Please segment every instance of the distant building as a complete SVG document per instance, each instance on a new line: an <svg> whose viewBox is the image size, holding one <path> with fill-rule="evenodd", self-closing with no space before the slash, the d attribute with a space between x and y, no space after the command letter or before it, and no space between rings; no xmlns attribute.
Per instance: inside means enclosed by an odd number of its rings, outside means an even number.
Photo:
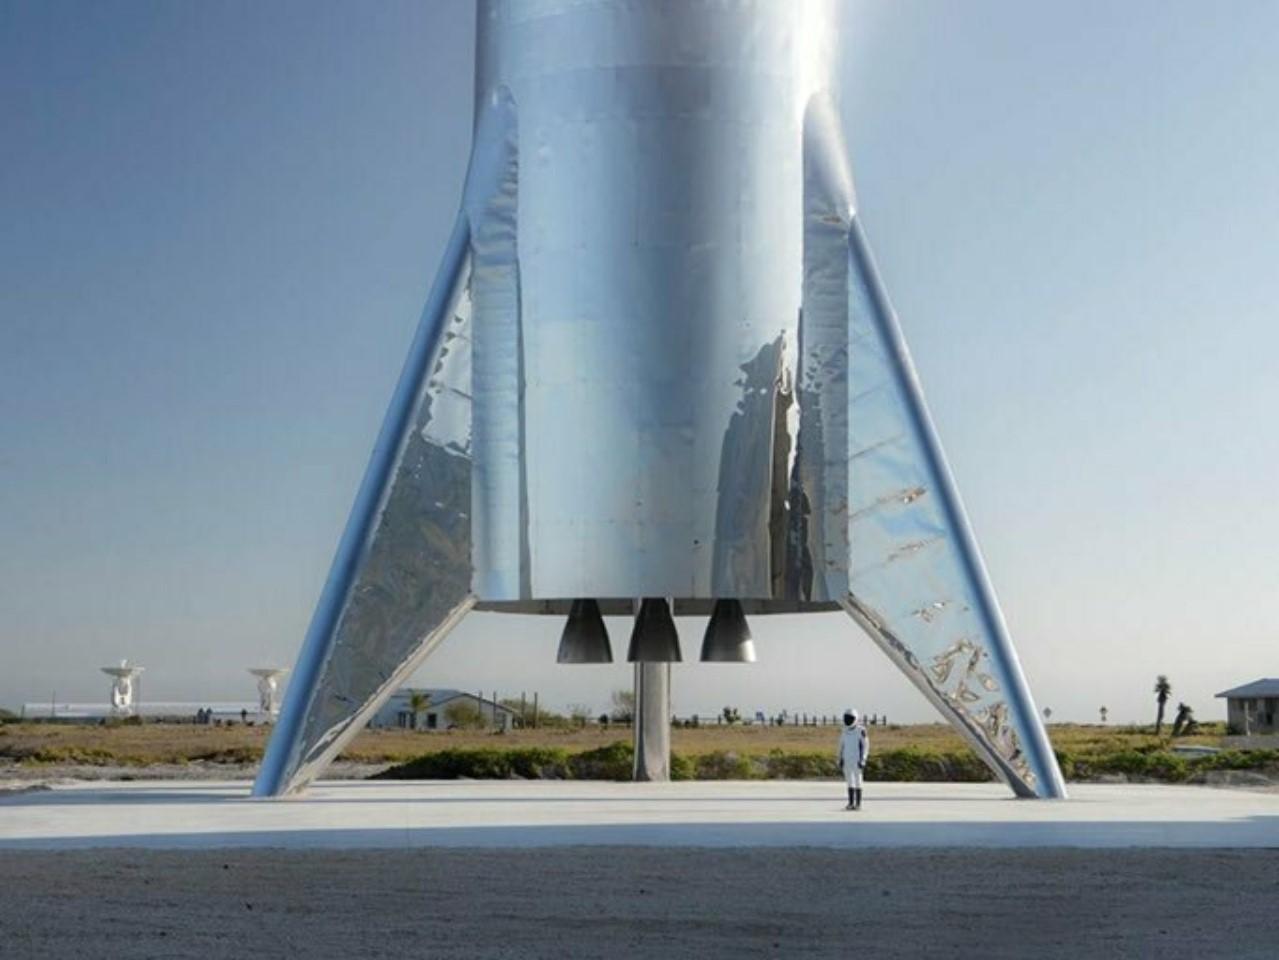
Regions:
<svg viewBox="0 0 1279 960"><path fill-rule="evenodd" d="M152 721L167 721L188 722L193 720L199 711L208 711L211 720L241 721L242 713L258 722L257 704L252 702L193 701L189 702L153 702L133 703L133 716ZM58 701L25 702L20 709L22 719L96 723L117 716L111 703L86 703Z"/></svg>
<svg viewBox="0 0 1279 960"><path fill-rule="evenodd" d="M1216 694L1217 698L1227 699L1227 719L1230 732L1245 735L1270 734L1279 732L1276 720L1279 715L1279 679L1265 678Z"/></svg>
<svg viewBox="0 0 1279 960"><path fill-rule="evenodd" d="M449 717L451 708L461 708L476 712L486 725L498 727L509 727L518 716L518 712L482 696L454 689L418 688L405 687L393 694L374 716L368 725L373 728L439 730L448 729L451 724ZM415 714L411 702L414 694L420 694L428 698L425 708Z"/></svg>

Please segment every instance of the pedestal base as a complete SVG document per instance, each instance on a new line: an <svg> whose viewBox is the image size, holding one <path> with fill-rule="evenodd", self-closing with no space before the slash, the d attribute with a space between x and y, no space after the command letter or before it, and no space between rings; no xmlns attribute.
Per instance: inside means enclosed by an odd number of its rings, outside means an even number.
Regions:
<svg viewBox="0 0 1279 960"><path fill-rule="evenodd" d="M670 780L670 726L671 722L670 691L670 665L666 663L641 663L634 664L635 715L634 720L634 761L633 780L637 782L665 782Z"/></svg>

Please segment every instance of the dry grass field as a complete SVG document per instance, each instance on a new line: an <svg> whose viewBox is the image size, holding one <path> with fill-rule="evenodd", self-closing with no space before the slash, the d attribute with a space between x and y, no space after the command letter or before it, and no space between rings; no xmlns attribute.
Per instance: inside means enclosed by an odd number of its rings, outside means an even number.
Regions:
<svg viewBox="0 0 1279 960"><path fill-rule="evenodd" d="M61 763L144 765L191 763L251 763L260 758L269 728L258 726L200 726L189 724L123 724L107 726L86 724L14 723L0 726L0 758L32 764ZM602 728L594 725L581 729L544 728L516 730L504 734L483 730L428 732L364 730L345 751L342 759L362 763L399 762L438 750L464 748L556 747L575 753L630 739L630 730L623 727ZM723 751L747 755L763 755L777 749L791 754L833 751L837 727L716 726L673 730L673 750L690 757ZM1160 742L1145 728L1060 724L1049 727L1056 749L1084 756L1153 747ZM965 752L964 742L942 723L870 728L876 751L910 747L935 752ZM1224 731L1209 723L1201 736L1178 738L1177 743L1215 743Z"/></svg>

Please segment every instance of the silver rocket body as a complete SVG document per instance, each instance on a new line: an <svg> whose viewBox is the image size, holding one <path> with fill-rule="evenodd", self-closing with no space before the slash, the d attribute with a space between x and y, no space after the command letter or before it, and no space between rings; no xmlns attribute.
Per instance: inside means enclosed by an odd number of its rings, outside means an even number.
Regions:
<svg viewBox="0 0 1279 960"><path fill-rule="evenodd" d="M846 609L1020 796L1061 797L1062 780L1014 653L863 234L835 106L838 25L832 0L482 0L477 7L476 132L460 213L292 679L254 793L289 793L314 778L469 609L567 614L574 599L594 598L605 614L630 613L640 597L671 597L676 615L709 613L716 599L737 599L748 614Z"/></svg>

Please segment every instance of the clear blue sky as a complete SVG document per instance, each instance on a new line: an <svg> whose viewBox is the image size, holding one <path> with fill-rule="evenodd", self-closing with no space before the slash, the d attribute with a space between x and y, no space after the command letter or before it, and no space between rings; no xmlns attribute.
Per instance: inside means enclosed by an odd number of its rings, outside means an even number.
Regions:
<svg viewBox="0 0 1279 960"><path fill-rule="evenodd" d="M105 699L99 665L127 656L149 667L143 692L151 699L251 698L250 664L292 664L450 225L469 147L473 28L470 2L0 2L0 706L41 699ZM842 103L863 214L1035 693L1058 717L1146 719L1157 671L1206 718L1222 714L1211 692L1279 670L1272 605L1279 594L1279 434L1272 422L1279 405L1279 70L1274 69L1279 6L1266 0L1024 3L1019 0L855 0L849 3ZM850 702L903 719L928 719L932 711L841 615L755 619L761 663L754 667L682 665L675 674L677 709L837 709ZM545 701L603 706L628 669L555 667L556 620L487 616L468 619L418 677L424 684L541 691ZM695 657L702 624L685 623L685 655Z"/></svg>

